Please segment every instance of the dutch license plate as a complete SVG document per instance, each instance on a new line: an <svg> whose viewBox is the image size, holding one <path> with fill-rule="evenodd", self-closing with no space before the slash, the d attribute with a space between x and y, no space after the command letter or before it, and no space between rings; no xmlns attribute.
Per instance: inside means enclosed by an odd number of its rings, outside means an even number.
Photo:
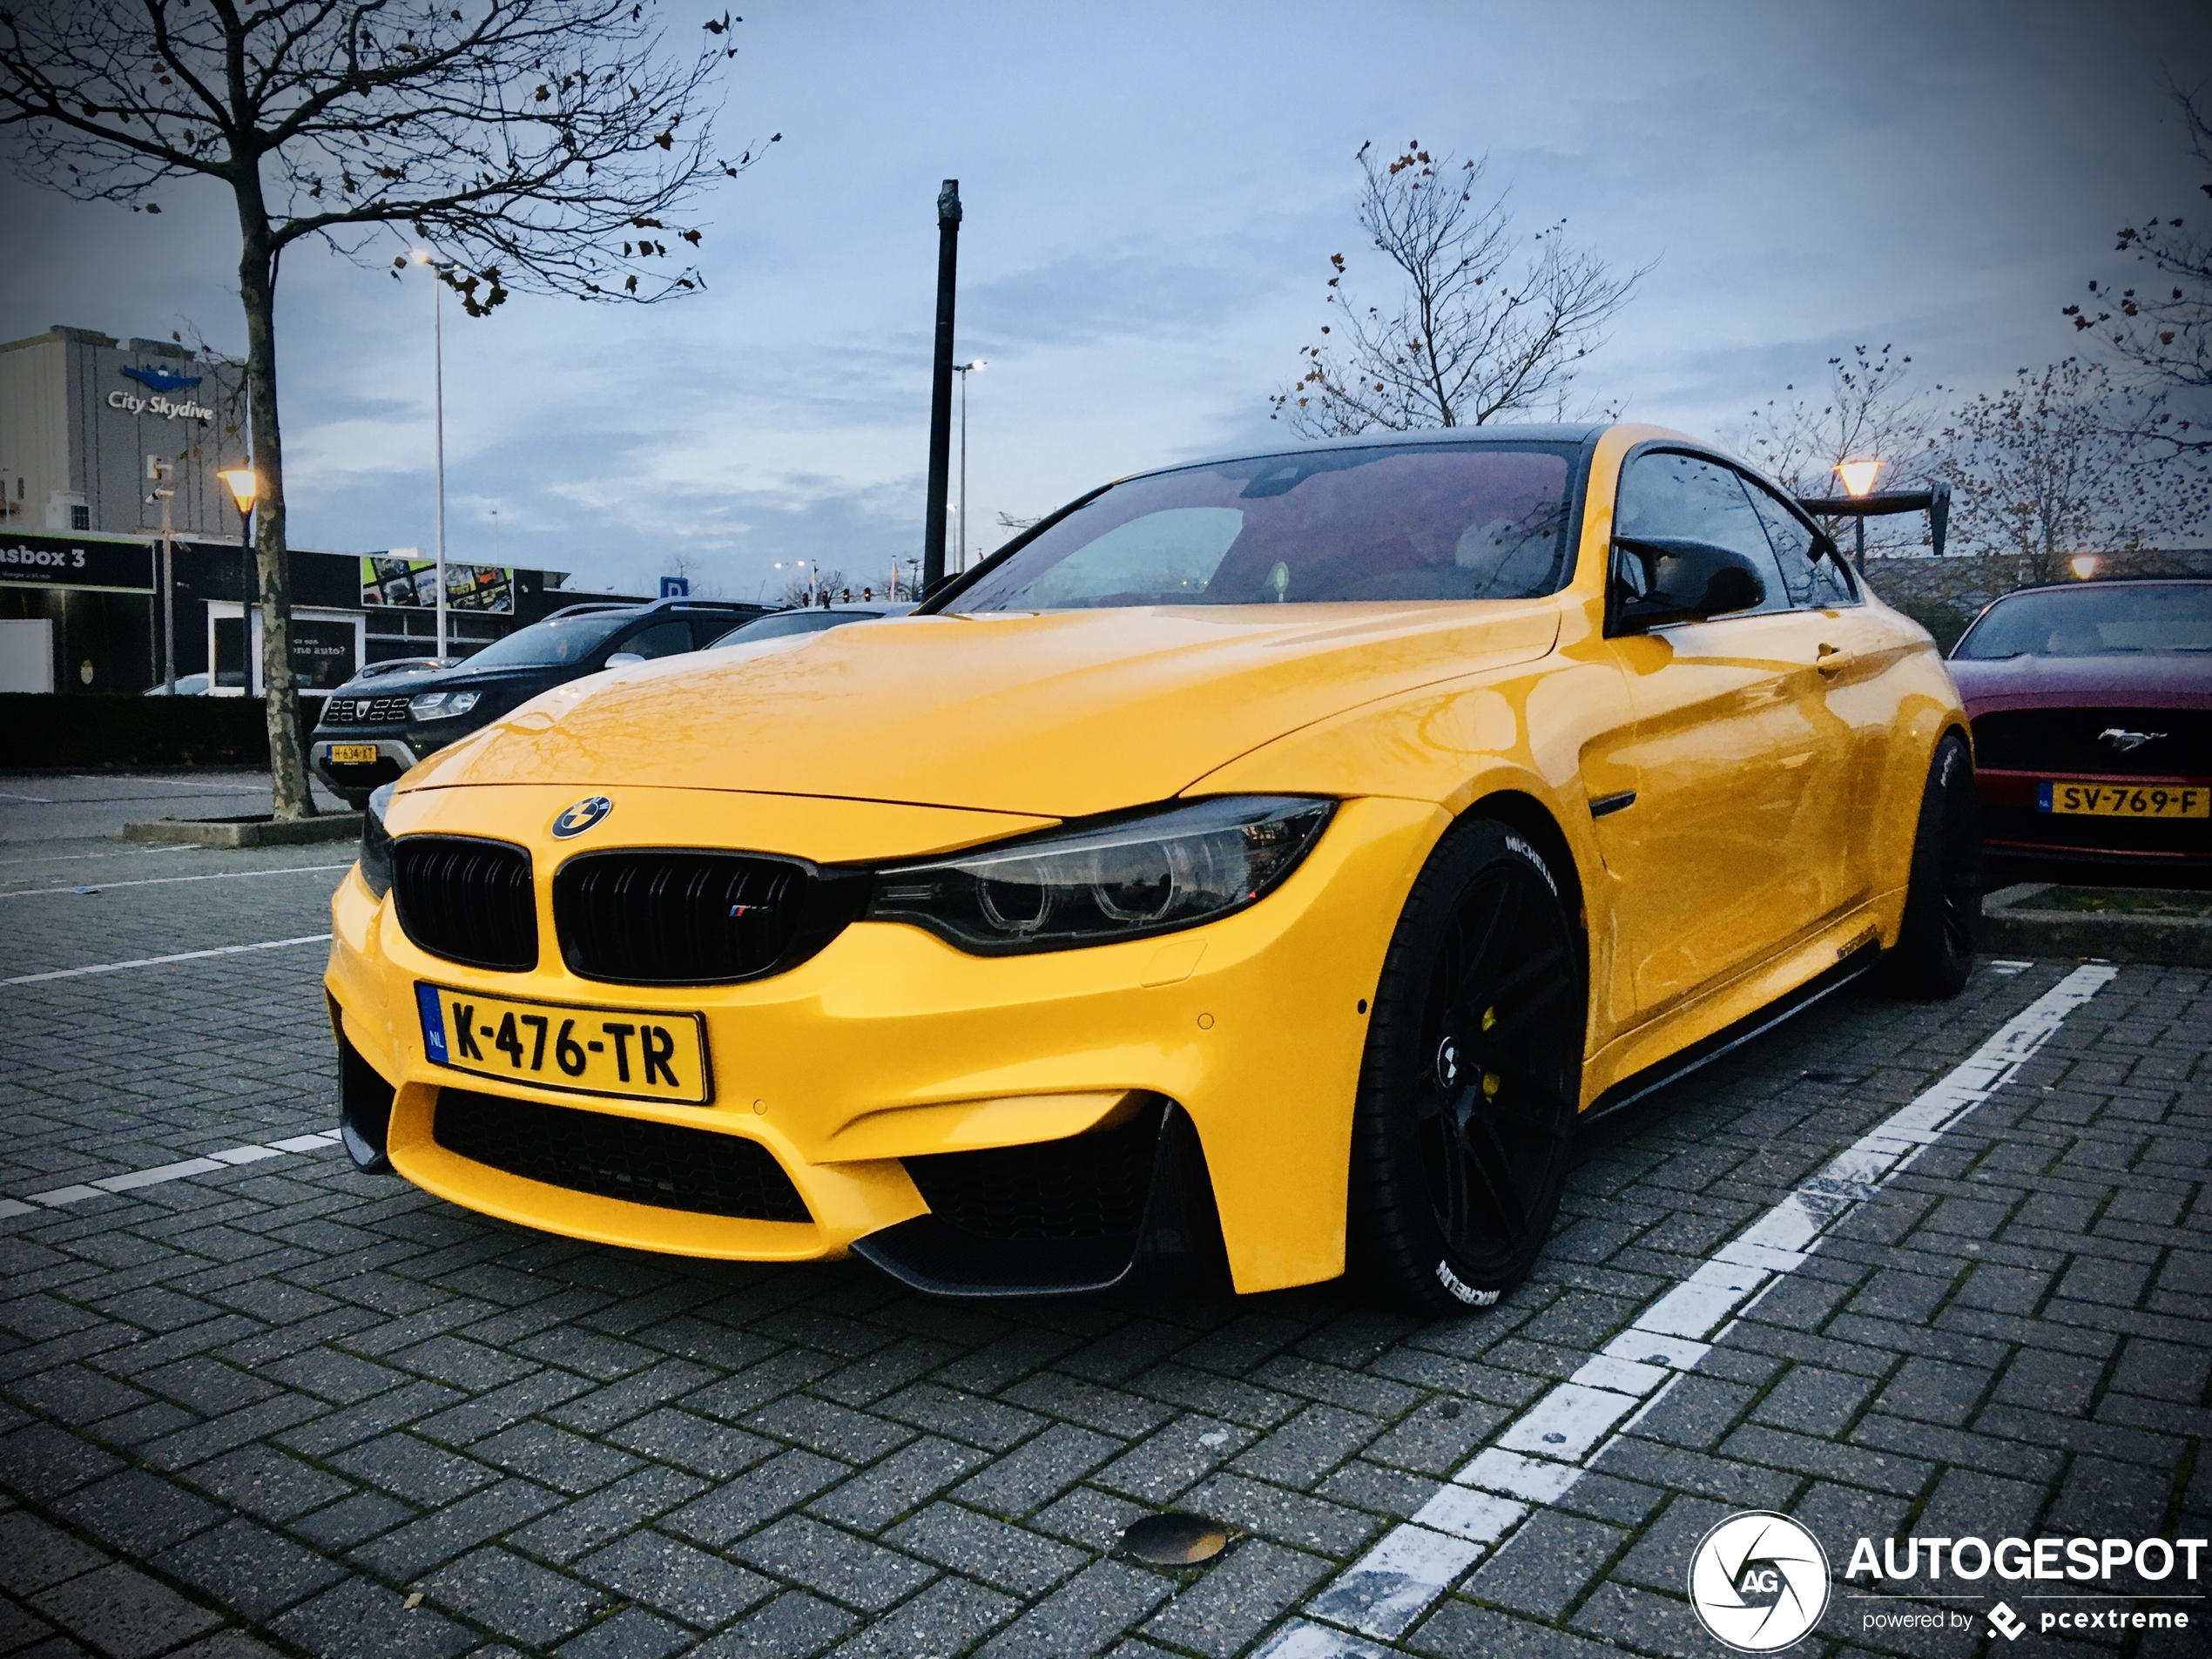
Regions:
<svg viewBox="0 0 2212 1659"><path fill-rule="evenodd" d="M361 764L373 764L380 758L377 745L372 743L333 743L328 750L331 764L341 765Z"/></svg>
<svg viewBox="0 0 2212 1659"><path fill-rule="evenodd" d="M630 1099L705 1105L711 1099L711 1076L701 1015L543 1003L489 996L419 981L417 997L426 1051L432 1062L455 1070L544 1088Z"/></svg>
<svg viewBox="0 0 2212 1659"><path fill-rule="evenodd" d="M2143 818L2212 818L2212 788L2200 786L2128 785L2104 786L2083 783L2043 782L2039 786L2039 811L2060 814Z"/></svg>

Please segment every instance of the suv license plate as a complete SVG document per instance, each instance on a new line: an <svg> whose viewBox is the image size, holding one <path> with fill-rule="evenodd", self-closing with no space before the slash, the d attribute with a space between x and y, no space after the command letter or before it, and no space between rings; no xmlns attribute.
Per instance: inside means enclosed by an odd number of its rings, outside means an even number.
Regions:
<svg viewBox="0 0 2212 1659"><path fill-rule="evenodd" d="M373 764L380 758L377 745L373 743L334 743L329 745L329 761L334 765Z"/></svg>
<svg viewBox="0 0 2212 1659"><path fill-rule="evenodd" d="M458 1071L547 1089L621 1098L704 1105L711 1099L711 1077L701 1015L523 1001L418 981L417 1000L426 1052L432 1062Z"/></svg>

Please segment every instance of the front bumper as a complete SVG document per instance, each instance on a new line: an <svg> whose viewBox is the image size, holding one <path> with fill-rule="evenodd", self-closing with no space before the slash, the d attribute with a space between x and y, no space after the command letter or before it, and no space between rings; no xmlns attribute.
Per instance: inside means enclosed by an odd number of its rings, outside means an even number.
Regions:
<svg viewBox="0 0 2212 1659"><path fill-rule="evenodd" d="M2212 868L2212 818L2110 817L2047 813L2039 809L2039 792L2043 783L2072 783L2128 788L2212 792L2212 778L2137 777L2117 774L1982 769L1976 772L1986 855L1996 863L2125 869L2155 883L2160 870L2202 872Z"/></svg>
<svg viewBox="0 0 2212 1659"><path fill-rule="evenodd" d="M399 736L348 732L341 730L318 730L310 738L309 763L316 776L334 791L343 793L361 793L397 779L435 747ZM374 744L378 754L374 762L335 763L332 759L333 745Z"/></svg>
<svg viewBox="0 0 2212 1659"><path fill-rule="evenodd" d="M1262 903L1211 925L1159 938L1030 956L971 957L912 926L857 921L799 967L765 981L687 988L612 985L573 976L560 960L550 899L552 872L575 846L546 833L577 787L516 786L411 792L394 802L393 831L489 834L529 846L538 901L540 963L525 974L469 969L421 951L354 876L335 895L328 984L350 1042L396 1088L388 1148L395 1167L414 1183L455 1202L544 1230L631 1247L731 1258L792 1260L844 1255L854 1240L926 1212L901 1158L1064 1139L1123 1119L1137 1096L1177 1103L1197 1133L1236 1287L1249 1291L1326 1279L1342 1271L1351 1117L1371 1000L1390 934L1414 876L1448 818L1433 804L1387 799L1347 800L1302 867ZM501 1172L438 1145L434 1123L441 1085L739 1136L765 1146L799 1190L811 1221L732 1220L585 1193ZM414 988L423 979L498 996L703 1015L718 1092L705 1107L589 1098L447 1071L426 1056ZM732 846L836 862L917 856L1018 833L1020 819L938 809L678 790L629 790L620 798L606 846Z"/></svg>

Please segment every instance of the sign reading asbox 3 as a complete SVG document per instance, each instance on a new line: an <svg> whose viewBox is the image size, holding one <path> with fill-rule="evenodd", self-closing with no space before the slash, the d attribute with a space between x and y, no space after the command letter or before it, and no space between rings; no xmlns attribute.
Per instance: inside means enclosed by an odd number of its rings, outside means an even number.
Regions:
<svg viewBox="0 0 2212 1659"><path fill-rule="evenodd" d="M80 536L39 535L18 532L0 539L0 582L148 590L154 585L148 543L143 542L91 540Z"/></svg>

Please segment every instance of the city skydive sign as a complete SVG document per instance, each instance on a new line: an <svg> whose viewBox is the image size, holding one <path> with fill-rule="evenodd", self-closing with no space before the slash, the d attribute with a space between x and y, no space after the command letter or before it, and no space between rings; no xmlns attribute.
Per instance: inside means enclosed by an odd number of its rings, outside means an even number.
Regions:
<svg viewBox="0 0 2212 1659"><path fill-rule="evenodd" d="M189 418L206 422L214 419L214 411L188 396L178 401L158 393L144 397L120 389L109 392L106 401L109 407L135 415L150 414L169 419Z"/></svg>
<svg viewBox="0 0 2212 1659"><path fill-rule="evenodd" d="M109 407L135 415L151 414L167 419L189 418L206 422L213 420L214 411L189 396L177 401L167 395L202 384L202 375L186 375L163 366L143 367L125 365L119 371L125 376L145 387L149 395L140 396L124 389L111 390L105 400Z"/></svg>
<svg viewBox="0 0 2212 1659"><path fill-rule="evenodd" d="M24 532L0 533L0 583L149 590L154 586L152 559L148 542L94 539L80 535L43 535Z"/></svg>

